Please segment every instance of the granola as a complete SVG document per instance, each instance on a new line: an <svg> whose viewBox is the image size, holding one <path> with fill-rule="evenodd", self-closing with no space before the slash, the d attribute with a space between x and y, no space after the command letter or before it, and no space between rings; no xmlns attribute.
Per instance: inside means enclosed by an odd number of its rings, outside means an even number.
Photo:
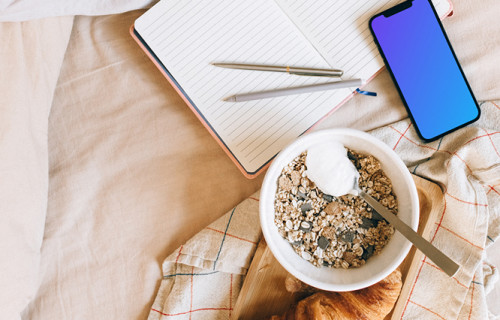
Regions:
<svg viewBox="0 0 500 320"><path fill-rule="evenodd" d="M283 169L279 178L277 192L275 198L275 223L281 236L287 240L301 257L309 261L316 266L326 266L345 269L364 265L367 259L380 253L394 233L394 228L368 206L364 200L357 196L347 195L336 197L323 193L306 175L307 168L305 163L307 152L303 152L287 165ZM396 215L398 210L397 199L392 189L391 181L382 170L379 161L371 155L363 154L347 149L349 158L360 174L359 187L376 199Z"/></svg>

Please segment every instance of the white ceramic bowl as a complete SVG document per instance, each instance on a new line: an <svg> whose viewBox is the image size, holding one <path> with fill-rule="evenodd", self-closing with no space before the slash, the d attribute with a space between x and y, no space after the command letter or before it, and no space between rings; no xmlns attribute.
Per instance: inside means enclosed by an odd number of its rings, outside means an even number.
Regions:
<svg viewBox="0 0 500 320"><path fill-rule="evenodd" d="M330 129L307 134L297 139L279 153L270 166L264 179L260 195L260 220L263 233L268 246L281 265L291 274L305 283L320 289L331 291L350 291L367 287L383 279L399 266L410 250L411 243L397 231L379 255L375 255L368 259L365 265L358 268L345 269L326 267L316 267L296 254L289 243L281 237L274 222L274 201L277 188L277 182L283 168L298 155L313 145L329 141L337 141L358 152L370 154L376 157L380 162L383 170L391 180L398 202L398 217L411 226L415 231L418 227L419 209L418 194L413 180L406 166L395 152L384 143L370 135L361 131L350 129Z"/></svg>

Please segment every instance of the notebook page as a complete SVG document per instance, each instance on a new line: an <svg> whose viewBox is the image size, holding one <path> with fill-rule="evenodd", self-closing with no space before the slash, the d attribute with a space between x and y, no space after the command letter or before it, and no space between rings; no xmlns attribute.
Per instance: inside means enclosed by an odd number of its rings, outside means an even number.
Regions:
<svg viewBox="0 0 500 320"><path fill-rule="evenodd" d="M373 40L369 27L369 20L372 16L403 1L400 0L369 0L361 1L339 0L334 1L320 0L316 1L300 0L275 0L319 52L328 62L332 68L338 68L344 70L344 78L358 78L369 79L385 65ZM450 3L446 0L432 0L440 17L450 9Z"/></svg>
<svg viewBox="0 0 500 320"><path fill-rule="evenodd" d="M299 66L321 68L329 67L327 63L278 6L275 2L266 0L172 1L163 0L135 21L135 29L158 57L209 124L248 173L256 171L291 141L308 129L350 94L355 88L289 96L264 100L235 103L220 101L224 97L240 93L332 81L332 78L294 76L282 73L237 70L214 67L210 62L231 62Z"/></svg>

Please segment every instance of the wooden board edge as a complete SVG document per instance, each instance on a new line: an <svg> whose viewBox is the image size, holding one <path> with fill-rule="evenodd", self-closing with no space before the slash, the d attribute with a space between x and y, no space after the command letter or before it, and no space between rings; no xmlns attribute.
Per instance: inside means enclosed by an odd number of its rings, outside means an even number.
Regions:
<svg viewBox="0 0 500 320"><path fill-rule="evenodd" d="M267 248L267 244L264 238L261 234L261 239L258 244L257 248L251 262L244 281L237 299L235 305L234 305L231 319L237 320L240 314L244 314L244 308L248 305L248 301L252 295L250 294L253 290L257 282L255 280L258 276L258 271L263 260L262 258Z"/></svg>

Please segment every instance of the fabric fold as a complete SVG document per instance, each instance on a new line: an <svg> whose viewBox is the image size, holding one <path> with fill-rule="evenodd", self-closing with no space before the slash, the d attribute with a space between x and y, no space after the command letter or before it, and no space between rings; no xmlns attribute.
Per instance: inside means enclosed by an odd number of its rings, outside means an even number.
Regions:
<svg viewBox="0 0 500 320"><path fill-rule="evenodd" d="M0 251L2 255L0 262L0 305L2 319L19 319L23 310L35 295L40 281L40 253L43 240L48 199L49 170L48 131L48 120L56 86L69 40L73 23L73 16L62 18L50 18L20 23L0 23L0 39L2 43L0 50L0 60L2 64L2 71L0 75L0 85L2 89L0 108L0 189L1 202L0 207Z"/></svg>

